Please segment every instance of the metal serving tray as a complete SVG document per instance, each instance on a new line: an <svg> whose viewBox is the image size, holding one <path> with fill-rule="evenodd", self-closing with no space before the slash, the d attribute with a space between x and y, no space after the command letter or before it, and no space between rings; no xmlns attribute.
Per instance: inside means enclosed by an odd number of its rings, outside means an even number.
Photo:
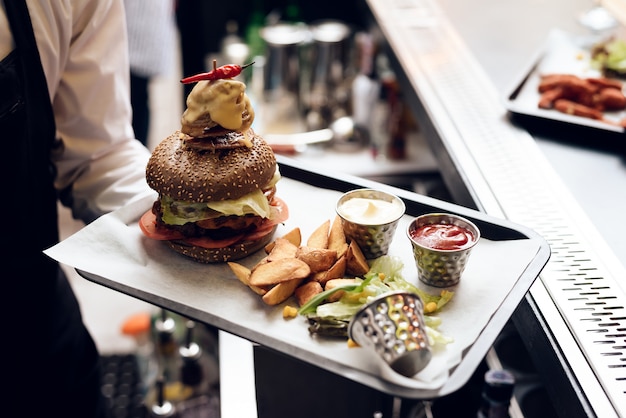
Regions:
<svg viewBox="0 0 626 418"><path fill-rule="evenodd" d="M289 320L282 319L282 306L268 306L255 294L239 282L226 264L207 265L195 262L171 251L161 243L145 238L138 229L137 220L152 204L153 196L102 217L46 252L51 257L74 268L86 279L196 320L211 324L223 330L392 395L412 399L430 399L446 395L460 388L470 377L482 360L518 304L549 259L550 251L548 244L532 230L476 211L378 183L342 174L324 174L288 158L277 156L283 178L278 185L278 195L289 204L290 218L277 232L277 236L299 226L304 240L325 220L334 218L334 204L341 193L355 188L370 187L394 193L404 200L407 211L396 234L389 254L403 258L405 278L417 283L416 270L404 229L413 217L428 212L449 212L467 217L480 228L482 237L471 258L454 298L441 314L442 322L440 330L455 339L454 343L438 351L425 371L426 377L420 373L414 378L406 378L387 370L375 356L362 348L349 348L344 340L318 338L309 335L307 321L301 317ZM251 267L263 256L263 251L239 262ZM473 328L470 339L461 344L467 330ZM425 289L434 292L440 289Z"/></svg>

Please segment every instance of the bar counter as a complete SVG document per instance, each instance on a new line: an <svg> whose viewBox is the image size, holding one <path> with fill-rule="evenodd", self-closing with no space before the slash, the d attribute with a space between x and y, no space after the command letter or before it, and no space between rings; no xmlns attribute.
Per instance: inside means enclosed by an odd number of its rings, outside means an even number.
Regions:
<svg viewBox="0 0 626 418"><path fill-rule="evenodd" d="M626 168L624 164L624 135L577 127L551 124L511 117L504 105L511 83L518 82L553 28L576 34L592 34L577 22L578 14L594 5L588 1L517 2L488 0L475 2L451 0L427 1L395 1L369 0L368 4L390 47L405 90L413 92L411 103L433 151L447 185L457 203L510 219L535 229L551 244L552 258L512 318L542 374L556 411L563 416L622 416L626 414L624 332L626 321L623 312L625 304L626 226L620 222L626 202Z"/></svg>

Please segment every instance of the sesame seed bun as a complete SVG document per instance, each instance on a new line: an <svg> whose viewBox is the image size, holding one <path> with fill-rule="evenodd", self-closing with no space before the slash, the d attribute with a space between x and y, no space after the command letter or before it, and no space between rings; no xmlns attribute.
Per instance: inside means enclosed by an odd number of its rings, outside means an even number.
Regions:
<svg viewBox="0 0 626 418"><path fill-rule="evenodd" d="M160 194L150 210L141 217L139 224L143 233L150 238L163 241L169 248L183 255L203 263L219 263L242 258L263 248L272 238L278 224L284 222L288 216L287 204L275 196L278 175L276 159L270 146L250 129L244 134L232 131L214 135L209 138L195 138L178 131L165 139L155 148L146 168L146 179L149 186ZM266 198L269 205L269 213L262 215L247 212L243 215L223 214L212 209L205 211L197 209L209 206L196 204L239 199L254 192L255 199ZM164 212L170 213L172 207L192 207L194 203L196 207L190 211L201 215L189 220L183 217L183 222L166 223Z"/></svg>
<svg viewBox="0 0 626 418"><path fill-rule="evenodd" d="M276 229L276 225L266 236L254 241L245 241L230 246L219 248L205 248L178 241L165 241L168 247L181 254L203 263L219 263L238 260L258 251L265 247L271 240Z"/></svg>
<svg viewBox="0 0 626 418"><path fill-rule="evenodd" d="M174 133L162 141L154 150L146 168L146 179L149 186L161 194L177 200L192 202L204 202L236 199L263 187L270 183L276 171L276 159L270 146L250 129L252 147L247 147L241 140L244 134L231 132L221 138L212 140L216 147L199 147L193 143L193 138L179 132Z"/></svg>

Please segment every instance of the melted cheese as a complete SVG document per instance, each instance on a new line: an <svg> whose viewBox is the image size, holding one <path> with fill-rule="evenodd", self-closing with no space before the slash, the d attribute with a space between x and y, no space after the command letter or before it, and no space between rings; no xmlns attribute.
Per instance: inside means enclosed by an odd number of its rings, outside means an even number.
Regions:
<svg viewBox="0 0 626 418"><path fill-rule="evenodd" d="M187 97L186 104L187 108L183 115L182 124L191 124L208 116L213 122L227 129L243 132L249 128L254 118L254 113L248 97L245 93L245 83L231 79L222 79L210 81L199 81Z"/></svg>

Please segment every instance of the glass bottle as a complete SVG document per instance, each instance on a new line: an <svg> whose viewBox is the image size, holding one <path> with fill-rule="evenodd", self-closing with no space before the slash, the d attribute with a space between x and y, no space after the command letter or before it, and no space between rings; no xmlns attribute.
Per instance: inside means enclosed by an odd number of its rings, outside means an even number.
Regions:
<svg viewBox="0 0 626 418"><path fill-rule="evenodd" d="M148 417L153 418L177 418L178 416L175 405L167 400L165 397L165 383L162 376L157 379L155 386L156 397L155 401L148 409Z"/></svg>
<svg viewBox="0 0 626 418"><path fill-rule="evenodd" d="M153 386L158 374L158 363L155 352L154 344L151 336L152 326L150 313L144 312L133 315L126 319L122 326L122 333L133 338L136 345L135 355L139 376L141 380L141 387L144 395L146 395L149 389Z"/></svg>
<svg viewBox="0 0 626 418"><path fill-rule="evenodd" d="M477 418L510 418L509 411L510 402L513 392L515 381L513 374L506 370L488 370L485 374L480 407L477 414Z"/></svg>
<svg viewBox="0 0 626 418"><path fill-rule="evenodd" d="M245 29L245 41L249 48L249 55L248 62L254 60L255 57L265 55L265 43L261 36L261 29L265 24L265 20L264 5L262 0L253 0L251 7L251 11L248 23Z"/></svg>
<svg viewBox="0 0 626 418"><path fill-rule="evenodd" d="M351 83L351 101L350 105L354 124L354 138L351 140L358 146L377 145L371 141L374 129L373 123L374 121L373 113L380 95L381 83L377 76L375 69L375 59L377 52L377 46L372 34L365 32L360 32L355 36L358 62L357 66L358 70Z"/></svg>
<svg viewBox="0 0 626 418"><path fill-rule="evenodd" d="M175 337L176 327L176 322L173 317L169 316L166 310L162 309L159 317L154 321L155 339L155 345L157 357L159 361L160 368L167 387L179 383L179 370L178 345Z"/></svg>
<svg viewBox="0 0 626 418"><path fill-rule="evenodd" d="M197 343L193 341L193 332L195 325L194 321L188 320L186 323L186 329L185 344L179 348L179 353L182 360L180 375L181 377L181 383L186 386L191 387L196 395L202 392L201 389L205 380L205 375L201 361L202 353L202 349Z"/></svg>

